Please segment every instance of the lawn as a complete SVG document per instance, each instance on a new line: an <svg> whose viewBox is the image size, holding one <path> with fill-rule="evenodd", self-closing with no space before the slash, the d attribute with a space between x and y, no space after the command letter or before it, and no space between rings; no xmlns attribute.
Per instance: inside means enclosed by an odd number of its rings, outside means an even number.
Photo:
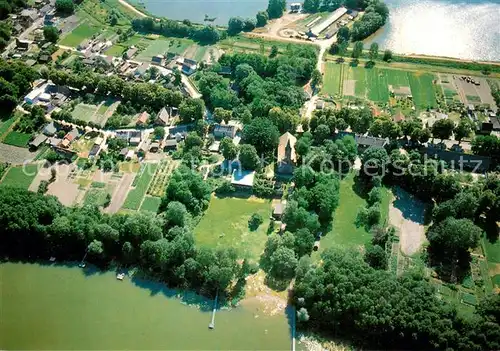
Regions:
<svg viewBox="0 0 500 351"><path fill-rule="evenodd" d="M119 44L116 44L112 46L107 50L106 49L106 54L112 56L119 56L121 57L123 53L127 48Z"/></svg>
<svg viewBox="0 0 500 351"><path fill-rule="evenodd" d="M28 189L30 185L35 177L38 171L38 167L34 163L29 165L14 167L10 168L0 184L2 186L10 186Z"/></svg>
<svg viewBox="0 0 500 351"><path fill-rule="evenodd" d="M337 95L341 94L342 90L342 83L343 65L330 62L325 63L325 73L323 85L323 92L332 95Z"/></svg>
<svg viewBox="0 0 500 351"><path fill-rule="evenodd" d="M140 211L148 211L156 213L158 210L160 206L161 202L161 198L157 197L146 196L140 208Z"/></svg>
<svg viewBox="0 0 500 351"><path fill-rule="evenodd" d="M435 87L433 82L435 79L435 75L428 73L422 73L414 72L412 73L408 73L409 81L413 98L414 104L417 109L424 109L437 107L435 92Z"/></svg>
<svg viewBox="0 0 500 351"><path fill-rule="evenodd" d="M196 243L202 246L215 247L231 247L236 249L240 257L258 260L260 255L263 251L267 237L267 230L270 222L269 218L271 211L271 205L270 201L258 198L212 197L208 209L194 231ZM248 221L253 213L259 213L264 220L257 230L251 231L248 227Z"/></svg>
<svg viewBox="0 0 500 351"><path fill-rule="evenodd" d="M99 27L92 26L86 23L82 23L62 39L59 43L60 45L72 47L77 47L83 40L91 38L95 34L99 33L100 31Z"/></svg>
<svg viewBox="0 0 500 351"><path fill-rule="evenodd" d="M130 190L124 203L122 209L139 210L142 201L157 168L158 164L149 163L142 169L141 173L137 174L134 181L135 185L134 189Z"/></svg>
<svg viewBox="0 0 500 351"><path fill-rule="evenodd" d="M10 145L21 147L27 147L27 145L31 138L31 134L23 133L15 131L10 131L5 137L3 141L3 143Z"/></svg>
<svg viewBox="0 0 500 351"><path fill-rule="evenodd" d="M172 39L145 40L141 41L148 46L144 50L139 53L137 57L138 60L146 61L150 61L153 56L159 55L163 55L169 52L181 55L189 46L194 45L194 42L189 40L172 38Z"/></svg>
<svg viewBox="0 0 500 351"><path fill-rule="evenodd" d="M320 252L335 245L340 245L350 247L356 247L363 246L371 241L372 235L366 231L364 227L356 227L356 220L357 214L362 207L366 206L366 201L355 192L354 172L341 181L339 195L339 205L335 212L333 222L332 230L322 237L320 243ZM391 196L391 192L384 187L382 192L381 215L381 223L385 222L388 216L389 204Z"/></svg>

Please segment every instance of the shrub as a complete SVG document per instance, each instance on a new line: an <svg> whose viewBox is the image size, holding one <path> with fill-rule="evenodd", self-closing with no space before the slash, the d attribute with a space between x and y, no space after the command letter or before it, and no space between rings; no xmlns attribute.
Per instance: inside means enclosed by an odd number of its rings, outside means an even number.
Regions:
<svg viewBox="0 0 500 351"><path fill-rule="evenodd" d="M255 230L263 223L263 219L261 215L257 213L254 213L249 220L248 225L251 230Z"/></svg>

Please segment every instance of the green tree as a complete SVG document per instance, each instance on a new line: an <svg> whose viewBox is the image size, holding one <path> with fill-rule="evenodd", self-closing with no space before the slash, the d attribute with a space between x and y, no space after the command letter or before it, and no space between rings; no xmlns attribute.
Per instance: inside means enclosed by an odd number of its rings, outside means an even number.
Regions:
<svg viewBox="0 0 500 351"><path fill-rule="evenodd" d="M362 41L356 41L354 44L354 45L351 56L353 57L351 58L357 59L361 57L362 55L364 46Z"/></svg>
<svg viewBox="0 0 500 351"><path fill-rule="evenodd" d="M388 49L384 51L383 60L383 61L388 62L390 62L392 59L393 55L391 50Z"/></svg>
<svg viewBox="0 0 500 351"><path fill-rule="evenodd" d="M270 260L271 268L269 273L273 277L277 279L281 279L285 280L292 279L295 274L295 270L298 264L298 261L293 250L283 246L279 246L274 253L271 255Z"/></svg>
<svg viewBox="0 0 500 351"><path fill-rule="evenodd" d="M321 86L323 81L323 77L321 73L316 69L312 72L311 84L313 88L313 89L318 90Z"/></svg>
<svg viewBox="0 0 500 351"><path fill-rule="evenodd" d="M469 137L472 132L472 128L470 122L464 119L461 119L459 123L454 129L453 133L454 133L455 140L456 140L460 143L463 138Z"/></svg>
<svg viewBox="0 0 500 351"><path fill-rule="evenodd" d="M295 251L298 257L302 257L302 256L310 254L312 251L315 239L313 235L307 228L300 228L295 234Z"/></svg>
<svg viewBox="0 0 500 351"><path fill-rule="evenodd" d="M257 27L263 27L268 24L267 23L269 19L269 15L268 15L267 11L259 11L256 16L256 23Z"/></svg>
<svg viewBox="0 0 500 351"><path fill-rule="evenodd" d="M270 19L280 18L283 14L286 8L286 0L269 0L268 4L267 11L268 14Z"/></svg>
<svg viewBox="0 0 500 351"><path fill-rule="evenodd" d="M53 26L45 26L43 29L43 33L45 40L49 41L50 42L55 43L58 41L59 37L59 32L57 28Z"/></svg>
<svg viewBox="0 0 500 351"><path fill-rule="evenodd" d="M183 227L187 224L188 213L186 209L185 205L177 201L173 201L168 204L166 210L164 214L165 220L169 227L180 226L178 227Z"/></svg>
<svg viewBox="0 0 500 351"><path fill-rule="evenodd" d="M243 141L254 146L258 153L264 153L270 151L274 151L278 145L279 139L279 131L277 127L272 123L272 121L266 118L255 118L251 123L244 126L243 133Z"/></svg>
<svg viewBox="0 0 500 351"><path fill-rule="evenodd" d="M165 136L165 129L164 127L158 126L159 127L155 127L153 132L155 139L160 140L164 138Z"/></svg>
<svg viewBox="0 0 500 351"><path fill-rule="evenodd" d="M240 17L231 17L229 20L228 24L228 28L227 30L229 35L235 35L243 31L244 25L244 20Z"/></svg>
<svg viewBox="0 0 500 351"><path fill-rule="evenodd" d="M310 317L306 308L302 307L297 312L297 318L299 322L303 323L308 321Z"/></svg>
<svg viewBox="0 0 500 351"><path fill-rule="evenodd" d="M220 123L223 121L227 123L232 117L232 111L230 110L226 110L220 107L218 107L214 109L213 116L214 120L218 123Z"/></svg>
<svg viewBox="0 0 500 351"><path fill-rule="evenodd" d="M440 119L433 124L431 129L433 137L438 138L442 140L450 138L453 132L455 126L453 121L449 119Z"/></svg>
<svg viewBox="0 0 500 351"><path fill-rule="evenodd" d="M363 174L374 176L384 174L384 171L389 162L389 157L386 150L383 148L370 146L362 155L361 158L362 160Z"/></svg>
<svg viewBox="0 0 500 351"><path fill-rule="evenodd" d="M220 148L222 152L222 154L226 160L233 160L237 157L238 151L238 147L234 143L232 139L226 137L224 138L223 138L220 144Z"/></svg>
<svg viewBox="0 0 500 351"><path fill-rule="evenodd" d="M256 170L260 168L260 159L256 150L254 146L248 144L244 144L240 146L239 158L242 168L248 170Z"/></svg>
<svg viewBox="0 0 500 351"><path fill-rule="evenodd" d="M101 259L104 254L104 251L103 244L101 241L97 240L93 240L88 246L88 253L90 257L97 259Z"/></svg>
<svg viewBox="0 0 500 351"><path fill-rule="evenodd" d="M205 105L202 99L187 99L180 104L179 109L180 116L185 123L189 123L203 118L205 111Z"/></svg>
<svg viewBox="0 0 500 351"><path fill-rule="evenodd" d="M271 48L271 51L269 57L272 58L276 57L278 55L279 51L277 46L275 45L274 44Z"/></svg>
<svg viewBox="0 0 500 351"><path fill-rule="evenodd" d="M350 31L349 27L345 26L344 26L340 28L339 29L337 33L337 42L340 43L347 42L348 44L350 37Z"/></svg>
<svg viewBox="0 0 500 351"><path fill-rule="evenodd" d="M263 222L263 219L261 215L257 213L253 213L248 222L248 224L249 228L253 231L257 229Z"/></svg>
<svg viewBox="0 0 500 351"><path fill-rule="evenodd" d="M372 267L376 269L386 269L388 264L387 260L387 256L385 251L382 247L377 245L372 245L374 246L370 246L366 249L365 256L365 261Z"/></svg>
<svg viewBox="0 0 500 351"><path fill-rule="evenodd" d="M75 8L73 0L56 0L55 5L57 11L64 14L71 14L74 12L74 8Z"/></svg>
<svg viewBox="0 0 500 351"><path fill-rule="evenodd" d="M369 58L372 62L378 58L379 47L378 43L375 42L370 45L369 54Z"/></svg>

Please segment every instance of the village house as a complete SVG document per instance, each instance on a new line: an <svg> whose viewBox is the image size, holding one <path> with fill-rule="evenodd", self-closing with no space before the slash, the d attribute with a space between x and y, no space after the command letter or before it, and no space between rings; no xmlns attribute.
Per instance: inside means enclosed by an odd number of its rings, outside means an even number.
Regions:
<svg viewBox="0 0 500 351"><path fill-rule="evenodd" d="M38 18L38 14L36 10L24 9L23 9L20 14L19 18L20 18L21 23L26 26L31 26Z"/></svg>
<svg viewBox="0 0 500 351"><path fill-rule="evenodd" d="M149 151L154 153L158 152L158 151L160 147L160 146L159 142L152 142L149 147Z"/></svg>
<svg viewBox="0 0 500 351"><path fill-rule="evenodd" d="M163 66L163 62L164 58L163 55L157 55L151 58L153 59L151 60L153 64L156 64L161 66L162 64Z"/></svg>
<svg viewBox="0 0 500 351"><path fill-rule="evenodd" d="M406 118L403 113L402 113L400 109L392 118L395 123L398 123L404 121Z"/></svg>
<svg viewBox="0 0 500 351"><path fill-rule="evenodd" d="M231 182L232 185L236 188L240 190L250 190L253 186L256 172L254 171L246 171L239 169L234 169L232 173Z"/></svg>
<svg viewBox="0 0 500 351"><path fill-rule="evenodd" d="M297 141L296 137L291 134L292 133L287 132L280 137L278 146L277 155L277 172L283 174L292 174L294 169L295 164L297 160L295 149L295 145Z"/></svg>
<svg viewBox="0 0 500 351"><path fill-rule="evenodd" d="M284 212L285 206L285 205L282 201L274 206L272 215L274 219L281 220L282 217Z"/></svg>
<svg viewBox="0 0 500 351"><path fill-rule="evenodd" d="M147 125L149 121L150 115L148 112L144 111L145 112L140 113L137 120L136 124L139 126L143 126Z"/></svg>
<svg viewBox="0 0 500 351"><path fill-rule="evenodd" d="M236 136L237 128L235 125L227 125L223 123L219 124L216 124L214 128L213 134L215 138L222 138L227 137L232 139Z"/></svg>
<svg viewBox="0 0 500 351"><path fill-rule="evenodd" d="M30 41L25 40L21 40L17 38L16 39L16 49L20 50L25 51L29 50L29 48L32 42Z"/></svg>
<svg viewBox="0 0 500 351"><path fill-rule="evenodd" d="M177 150L177 147L178 143L176 139L169 139L165 140L163 148L164 148L164 151L173 151Z"/></svg>
<svg viewBox="0 0 500 351"><path fill-rule="evenodd" d="M132 59L133 56L137 53L138 49L134 47L132 47L128 49L125 54L125 58L128 59Z"/></svg>
<svg viewBox="0 0 500 351"><path fill-rule="evenodd" d="M425 154L431 158L443 161L450 165L451 168L457 170L463 170L461 169L472 171L479 173L487 172L491 166L491 157L468 154L461 152L442 150L438 148L427 147L423 147L420 151L421 153Z"/></svg>
<svg viewBox="0 0 500 351"><path fill-rule="evenodd" d="M42 134L38 134L29 144L29 147L32 149L38 149L40 145L46 142L47 138L47 136L41 133Z"/></svg>
<svg viewBox="0 0 500 351"><path fill-rule="evenodd" d="M128 153L129 149L126 147L124 148L122 148L119 154L119 159L121 160L125 160L126 156Z"/></svg>
<svg viewBox="0 0 500 351"><path fill-rule="evenodd" d="M55 126L53 121L52 121L43 128L42 133L47 136L53 136L57 132L57 128Z"/></svg>

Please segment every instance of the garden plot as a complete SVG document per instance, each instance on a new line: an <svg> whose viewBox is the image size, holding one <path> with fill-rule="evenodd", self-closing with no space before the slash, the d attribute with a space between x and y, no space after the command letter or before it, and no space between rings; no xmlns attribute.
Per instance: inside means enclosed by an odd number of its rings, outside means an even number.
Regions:
<svg viewBox="0 0 500 351"><path fill-rule="evenodd" d="M434 81L436 77L432 74L428 73L412 72L408 72L408 77L415 107L418 109L423 110L429 108L433 108L437 107L436 95Z"/></svg>
<svg viewBox="0 0 500 351"><path fill-rule="evenodd" d="M389 211L389 218L390 224L397 228L399 234L401 251L406 255L412 255L418 252L421 248L426 239L425 234L424 222L426 205L399 187L394 187L394 201L390 204Z"/></svg>
<svg viewBox="0 0 500 351"><path fill-rule="evenodd" d="M83 40L92 38L93 34L94 35L100 32L100 28L91 25L87 23L82 23L77 27L67 34L59 43L60 45L72 47L77 47Z"/></svg>
<svg viewBox="0 0 500 351"><path fill-rule="evenodd" d="M323 85L323 92L333 96L342 94L343 69L344 65L331 62L327 62L325 65L325 75ZM350 94L344 94L347 95L352 95L355 93L353 92Z"/></svg>
<svg viewBox="0 0 500 351"><path fill-rule="evenodd" d="M147 163L142 169L136 176L132 184L133 188L128 194L123 205L123 209L134 210L138 210L140 207L143 199L149 187L149 185L159 165L155 163Z"/></svg>
<svg viewBox="0 0 500 351"><path fill-rule="evenodd" d="M16 131L12 131L7 134L3 140L4 145L5 144L14 146L27 148L28 146L28 142L29 142L31 138L31 134L24 133Z"/></svg>
<svg viewBox="0 0 500 351"><path fill-rule="evenodd" d="M161 197L164 195L164 191L169 177L173 171L177 167L179 163L178 161L167 160L162 162L161 162L148 189L147 194L152 196Z"/></svg>

